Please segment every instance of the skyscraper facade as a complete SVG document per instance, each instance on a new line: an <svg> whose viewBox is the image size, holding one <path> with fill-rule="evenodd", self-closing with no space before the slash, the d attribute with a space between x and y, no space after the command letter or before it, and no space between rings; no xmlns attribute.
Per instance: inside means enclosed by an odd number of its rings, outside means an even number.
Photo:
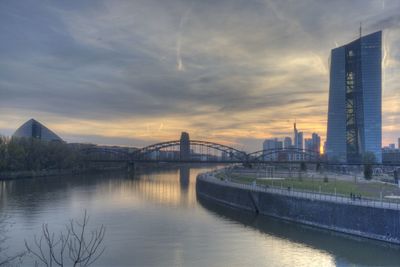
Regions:
<svg viewBox="0 0 400 267"><path fill-rule="evenodd" d="M263 143L264 156L264 160L277 160L278 158L278 153L275 153L274 150L278 150L283 148L283 142L278 140L277 138L272 138L270 139L266 139Z"/></svg>
<svg viewBox="0 0 400 267"><path fill-rule="evenodd" d="M303 132L300 132L297 130L296 123L294 123L294 144L295 148L302 149L304 148L303 143Z"/></svg>
<svg viewBox="0 0 400 267"><path fill-rule="evenodd" d="M382 57L381 53L382 33L383 32L380 31L364 36L350 43L332 50L331 55L329 99L327 139L326 153L329 160L351 163L361 163L365 153L373 153L378 163L382 161L382 154L381 150L382 144L382 132L381 101L382 97L381 66Z"/></svg>
<svg viewBox="0 0 400 267"><path fill-rule="evenodd" d="M310 138L306 138L304 139L305 149L307 151L313 151L314 149L313 140Z"/></svg>
<svg viewBox="0 0 400 267"><path fill-rule="evenodd" d="M312 133L312 150L316 152L318 156L320 153L321 139L319 135L316 133Z"/></svg>
<svg viewBox="0 0 400 267"><path fill-rule="evenodd" d="M292 141L291 137L285 137L283 142L284 144L284 148L287 149L292 147Z"/></svg>
<svg viewBox="0 0 400 267"><path fill-rule="evenodd" d="M189 160L190 158L190 140L189 135L187 132L183 132L181 133L180 144L180 160Z"/></svg>

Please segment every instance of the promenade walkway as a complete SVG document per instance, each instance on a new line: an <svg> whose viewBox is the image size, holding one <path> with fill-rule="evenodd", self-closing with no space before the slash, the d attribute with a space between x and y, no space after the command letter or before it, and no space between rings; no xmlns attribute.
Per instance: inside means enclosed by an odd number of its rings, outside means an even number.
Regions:
<svg viewBox="0 0 400 267"><path fill-rule="evenodd" d="M215 177L215 172L210 173L205 173L198 176L207 181L221 185L245 189L258 192L265 192L293 197L303 198L306 199L324 201L336 203L342 203L350 205L363 206L386 209L400 210L400 203L397 201L393 201L393 202L385 200L379 200L362 197L361 199L357 198L352 198L348 196L337 194L318 193L314 191L310 191L290 188L291 187L283 187L285 188L253 184L246 184L237 182L227 179L220 179Z"/></svg>

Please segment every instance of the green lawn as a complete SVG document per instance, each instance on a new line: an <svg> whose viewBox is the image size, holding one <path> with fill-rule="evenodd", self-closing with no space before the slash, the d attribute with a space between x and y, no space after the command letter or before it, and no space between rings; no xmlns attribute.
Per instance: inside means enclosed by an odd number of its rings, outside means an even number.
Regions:
<svg viewBox="0 0 400 267"><path fill-rule="evenodd" d="M283 180L276 180L258 179L257 184L286 188L290 186L291 188L326 193L334 194L336 188L336 193L348 196L352 193L357 195L360 194L364 197L376 198L380 199L381 191L383 196L393 194L400 195L400 190L397 186L378 182L360 182L337 180L331 179L324 183L324 179L318 178L310 179L312 178L287 178ZM255 177L239 175L237 174L232 174L228 176L232 181L243 183L252 183L255 179ZM224 174L220 173L216 176L219 178L224 178Z"/></svg>

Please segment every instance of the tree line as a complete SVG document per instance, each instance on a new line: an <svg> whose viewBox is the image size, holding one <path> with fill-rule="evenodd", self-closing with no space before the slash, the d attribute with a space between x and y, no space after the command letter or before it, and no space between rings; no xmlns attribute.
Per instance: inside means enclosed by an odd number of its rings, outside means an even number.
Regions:
<svg viewBox="0 0 400 267"><path fill-rule="evenodd" d="M52 141L48 142L33 138L11 138L0 136L0 171L23 171L28 170L30 171L64 169L69 169L78 167L82 162L82 154L76 149L64 142Z"/></svg>

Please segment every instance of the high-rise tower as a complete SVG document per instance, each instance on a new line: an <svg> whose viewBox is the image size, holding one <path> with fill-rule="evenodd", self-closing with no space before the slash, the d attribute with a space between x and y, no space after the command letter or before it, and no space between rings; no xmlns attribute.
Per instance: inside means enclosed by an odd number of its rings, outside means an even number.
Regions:
<svg viewBox="0 0 400 267"><path fill-rule="evenodd" d="M187 132L183 132L181 133L180 144L180 160L189 160L190 158L190 140L189 135Z"/></svg>
<svg viewBox="0 0 400 267"><path fill-rule="evenodd" d="M381 162L382 158L381 150L382 122L381 112L382 106L381 101L382 97L381 64L382 59L381 48L382 32L379 31L374 33L364 36L350 43L332 50L331 55L329 99L327 142L326 152L329 160L351 163L362 163L363 155L369 152L374 154L377 162Z"/></svg>
<svg viewBox="0 0 400 267"><path fill-rule="evenodd" d="M296 121L294 124L294 144L295 148L302 149L304 148L303 143L303 132L298 132L296 125Z"/></svg>

